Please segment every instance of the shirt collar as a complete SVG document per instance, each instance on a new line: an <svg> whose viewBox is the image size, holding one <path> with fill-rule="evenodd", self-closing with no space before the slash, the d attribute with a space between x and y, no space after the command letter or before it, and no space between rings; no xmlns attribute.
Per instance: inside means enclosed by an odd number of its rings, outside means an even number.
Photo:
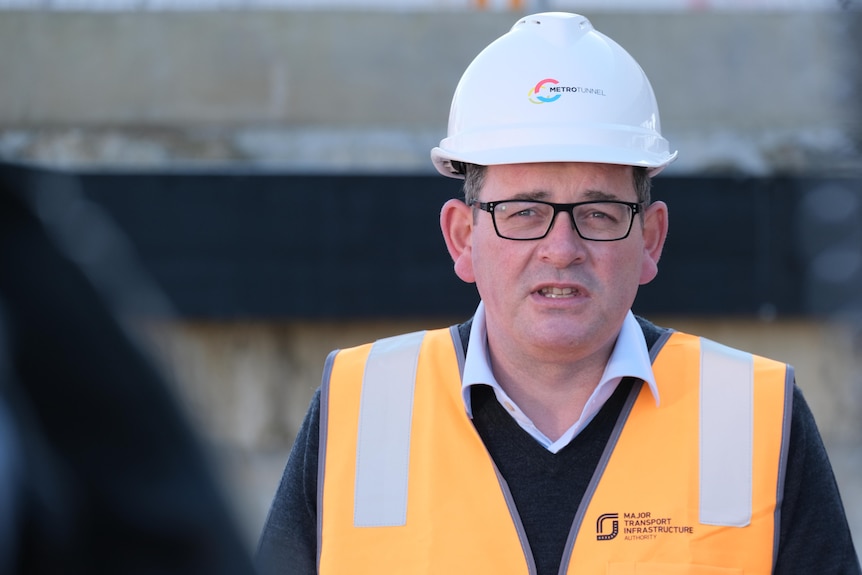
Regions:
<svg viewBox="0 0 862 575"><path fill-rule="evenodd" d="M630 310L624 320L616 342L601 379L599 385L615 378L633 377L646 382L658 407L660 401L659 392L652 369L649 353L643 332ZM462 396L467 414L472 418L472 407L470 387L479 384L489 385L496 389L501 389L491 369L488 352L484 302L480 302L474 315L470 332L462 380Z"/></svg>

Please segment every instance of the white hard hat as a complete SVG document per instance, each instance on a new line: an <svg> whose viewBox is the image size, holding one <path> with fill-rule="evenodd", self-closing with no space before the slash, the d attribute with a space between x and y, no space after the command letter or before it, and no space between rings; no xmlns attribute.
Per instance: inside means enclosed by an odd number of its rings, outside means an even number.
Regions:
<svg viewBox="0 0 862 575"><path fill-rule="evenodd" d="M644 72L632 56L613 40L594 29L588 18L575 14L552 12L528 16L518 21L510 31L486 47L466 69L456 89L451 105L447 136L431 153L432 161L441 174L451 177L464 177L456 163L487 165L541 162L589 162L619 164L646 167L653 176L675 159L678 153L669 151L668 141L661 136L659 113L653 90Z"/></svg>

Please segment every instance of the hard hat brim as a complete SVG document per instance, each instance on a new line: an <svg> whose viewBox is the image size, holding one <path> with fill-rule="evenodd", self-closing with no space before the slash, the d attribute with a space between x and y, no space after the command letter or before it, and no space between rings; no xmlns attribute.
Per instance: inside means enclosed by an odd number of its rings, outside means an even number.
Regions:
<svg viewBox="0 0 862 575"><path fill-rule="evenodd" d="M443 147L441 142L441 147L434 147L431 152L431 159L438 172L446 177L459 178L465 177L452 163L457 162L487 166L493 165L556 162L574 162L624 165L647 168L650 176L655 176L677 158L678 152L666 152L650 153L643 151L639 153L617 148L590 146L543 146L513 147L502 149L478 150L473 152L454 154Z"/></svg>

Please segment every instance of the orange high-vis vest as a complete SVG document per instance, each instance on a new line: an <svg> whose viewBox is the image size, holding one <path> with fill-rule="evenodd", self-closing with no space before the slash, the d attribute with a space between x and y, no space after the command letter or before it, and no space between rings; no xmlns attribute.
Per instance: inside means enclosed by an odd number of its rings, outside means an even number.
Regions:
<svg viewBox="0 0 862 575"><path fill-rule="evenodd" d="M660 395L658 407L646 384L635 385L578 510L563 557L562 573L625 575L718 575L771 573L777 548L778 523L789 427L793 379L792 368L691 335L673 332L653 347L653 369ZM532 556L511 496L465 410L460 389L464 355L457 328L402 335L329 355L322 388L318 522L319 526L318 565L320 574L535 574Z"/></svg>

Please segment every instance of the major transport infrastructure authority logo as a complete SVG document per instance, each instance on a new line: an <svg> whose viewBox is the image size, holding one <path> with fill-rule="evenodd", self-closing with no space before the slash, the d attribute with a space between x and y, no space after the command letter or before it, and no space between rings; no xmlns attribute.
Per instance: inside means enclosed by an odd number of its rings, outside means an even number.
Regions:
<svg viewBox="0 0 862 575"><path fill-rule="evenodd" d="M596 523L596 536L598 541L605 541L613 539L622 534L625 541L655 540L660 536L677 535L693 535L693 527L689 525L682 525L671 517L663 516L648 511L630 512L623 513L621 519L619 513L605 513L598 516Z"/></svg>

